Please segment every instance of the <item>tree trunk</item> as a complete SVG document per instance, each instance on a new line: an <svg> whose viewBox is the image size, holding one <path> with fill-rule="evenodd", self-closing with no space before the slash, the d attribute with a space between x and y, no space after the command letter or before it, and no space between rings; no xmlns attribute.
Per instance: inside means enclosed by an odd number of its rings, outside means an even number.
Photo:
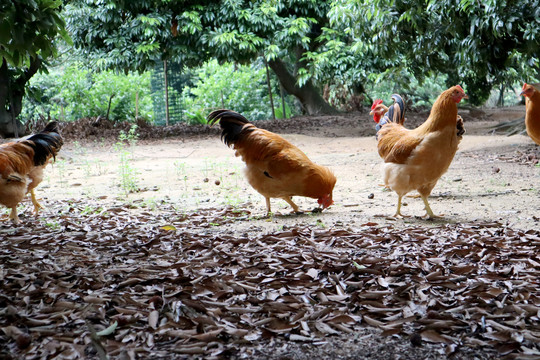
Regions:
<svg viewBox="0 0 540 360"><path fill-rule="evenodd" d="M30 79L38 70L42 64L40 58L32 58L29 68L24 71L19 77L13 78L10 73L6 60L2 57L2 62L0 68L0 136L5 137L12 137L16 134L12 117L13 113L16 117L22 112L22 102L25 92L25 86ZM23 125L18 121L16 121L18 133L20 135L24 135L25 129ZM8 91L11 90L11 98Z"/></svg>
<svg viewBox="0 0 540 360"><path fill-rule="evenodd" d="M281 84L286 91L298 98L308 115L332 114L336 114L339 112L327 103L323 98L316 87L309 80L304 86L300 87L298 85L295 77L290 73L285 64L279 59L275 59L268 62L268 64L272 69L278 78Z"/></svg>

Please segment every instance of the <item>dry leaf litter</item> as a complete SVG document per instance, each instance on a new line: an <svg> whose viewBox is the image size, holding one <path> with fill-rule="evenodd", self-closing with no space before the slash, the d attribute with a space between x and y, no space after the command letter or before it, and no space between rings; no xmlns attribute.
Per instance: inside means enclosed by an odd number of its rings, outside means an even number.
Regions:
<svg viewBox="0 0 540 360"><path fill-rule="evenodd" d="M88 203L74 201L54 205L37 220L27 216L19 227L2 222L0 229L0 359L203 358L302 358L290 350L306 344L321 348L344 337L357 337L367 329L377 328L385 339L406 339L412 349L437 343L438 349L433 358L451 356L466 358L467 351L477 349L488 358L540 358L540 327L539 318L540 232L514 230L497 223L468 224L398 229L369 222L355 229L309 227L287 228L280 232L233 237L220 230L220 226L250 219L249 211L241 208L209 209L187 214L180 213L171 205L163 204L157 212L124 205L89 209ZM362 358L361 354L352 353L350 358Z"/></svg>

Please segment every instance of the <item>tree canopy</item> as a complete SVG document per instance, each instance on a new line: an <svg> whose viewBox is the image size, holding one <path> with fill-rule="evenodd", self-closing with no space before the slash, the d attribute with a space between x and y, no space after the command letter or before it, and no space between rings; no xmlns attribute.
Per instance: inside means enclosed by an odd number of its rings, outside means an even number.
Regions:
<svg viewBox="0 0 540 360"><path fill-rule="evenodd" d="M31 76L44 67L43 62L56 56L58 35L69 41L66 28L74 40L74 47L90 67L125 71L143 71L153 68L157 61L170 60L187 67L196 67L209 59L245 64L264 58L286 91L299 99L308 114L331 113L335 111L321 96L324 85L344 85L350 92L363 93L368 85L383 79L395 81L394 91L410 91L411 84L441 75L447 86L459 83L465 87L475 105L482 104L495 86L511 86L520 81L540 81L540 0L372 0L337 0L330 2L311 0L224 0L212 2L201 0L180 1L160 0L75 0L66 2L61 12L62 0L15 0L0 4L0 131L4 136L15 132L12 119L20 113L25 86Z"/></svg>
<svg viewBox="0 0 540 360"><path fill-rule="evenodd" d="M410 0L377 0L371 1L337 0L330 11L331 31L346 34L348 38L347 47L360 62L362 67L383 73L405 67L420 79L432 73L447 74L448 86L460 83L467 87L473 104L482 104L487 98L492 87L498 85L509 85L532 78L537 79L540 73L540 0L517 0L513 1L499 0L432 0L428 1Z"/></svg>
<svg viewBox="0 0 540 360"><path fill-rule="evenodd" d="M314 87L310 95L327 82L342 82L359 91L363 91L363 85L374 78L405 70L420 80L434 74L446 74L448 86L459 83L467 87L473 103L480 104L486 99L493 86L508 85L530 78L538 78L540 39L540 0L491 0L487 1L463 0L422 1L418 0L338 0L330 3L310 0L259 0L255 1L225 0L214 2L199 1L137 0L128 2L113 0L77 0L68 5L68 22L76 44L96 66L129 70L147 69L157 59L174 59L189 67L212 58L222 61L249 62L263 55L289 93L302 97L298 89ZM303 102L313 114L316 109ZM403 79L403 88L407 88L408 79Z"/></svg>
<svg viewBox="0 0 540 360"><path fill-rule="evenodd" d="M320 97L320 93L308 77L299 83L298 78L304 70L304 54L308 51L315 51L321 44L318 38L322 27L328 22L327 14L330 9L329 3L312 0L291 0L285 1L263 0L253 1L225 0L217 2L198 1L176 2L165 0L138 0L129 2L110 0L80 0L71 2L66 11L68 26L74 39L75 45L93 65L102 68L113 68L127 70L143 70L152 67L156 60L174 60L185 66L195 66L209 59L242 63L252 62L259 57L264 56L287 91L299 98L308 113L329 112L335 111Z"/></svg>
<svg viewBox="0 0 540 360"><path fill-rule="evenodd" d="M53 57L57 54L57 43L55 39L61 35L67 42L71 41L65 29L65 23L60 13L61 0L13 0L0 3L0 135L11 136L18 133L21 125L13 120L20 114L22 107L22 100L27 82L38 71L44 69L44 61Z"/></svg>

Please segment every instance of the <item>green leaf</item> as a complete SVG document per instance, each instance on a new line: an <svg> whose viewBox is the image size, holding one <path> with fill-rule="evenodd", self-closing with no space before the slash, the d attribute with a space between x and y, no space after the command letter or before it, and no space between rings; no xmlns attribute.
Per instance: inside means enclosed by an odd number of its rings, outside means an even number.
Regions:
<svg viewBox="0 0 540 360"><path fill-rule="evenodd" d="M114 333L118 325L118 323L116 320L115 322L105 329L95 333L98 336L106 336L110 335Z"/></svg>

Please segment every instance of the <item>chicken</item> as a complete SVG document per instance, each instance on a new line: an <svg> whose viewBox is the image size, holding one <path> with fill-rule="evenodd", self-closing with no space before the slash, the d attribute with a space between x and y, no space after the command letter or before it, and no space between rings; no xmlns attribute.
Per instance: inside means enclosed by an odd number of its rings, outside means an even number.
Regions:
<svg viewBox="0 0 540 360"><path fill-rule="evenodd" d="M240 156L246 165L245 174L250 185L266 199L267 216L271 213L270 198L282 198L292 207L294 212L299 213L299 207L292 201L291 196L302 196L318 199L319 211L333 204L332 194L336 181L334 174L327 168L313 163L302 151L280 136L269 131L257 127L240 114L230 110L216 110L208 115L208 122L212 125L219 121L222 131L221 137L225 144L234 149L236 156Z"/></svg>
<svg viewBox="0 0 540 360"><path fill-rule="evenodd" d="M386 107L381 99L375 100L371 108L370 115L373 115L373 118L376 123L376 131L378 132L381 128L381 127L392 119L397 123L403 125L404 121L404 102L400 95L395 94L391 96L394 102L390 107Z"/></svg>
<svg viewBox="0 0 540 360"><path fill-rule="evenodd" d="M386 113L381 104L374 104L371 114L375 114L379 118L384 115L383 119L379 123L381 127L377 134L378 138L378 153L384 161L383 172L384 182L386 186L396 192L398 196L397 210L394 216L401 216L401 204L403 196L416 189L424 202L427 219L435 216L428 202L428 197L439 179L447 170L457 150L459 142L464 132L463 121L457 114L457 104L464 98L469 98L458 84L442 93L436 100L426 121L416 129L411 130L407 129L402 125L404 121L403 101L399 95L393 95L394 103Z"/></svg>
<svg viewBox="0 0 540 360"><path fill-rule="evenodd" d="M41 206L37 200L34 191L35 187L43 180L43 170L51 158L55 158L63 143L62 138L58 132L57 122L50 122L42 132L20 140L0 145L0 204L12 209L9 218L17 225L20 221L17 214L17 206L22 200L27 193L31 193L31 199L34 206L34 212L36 217Z"/></svg>
<svg viewBox="0 0 540 360"><path fill-rule="evenodd" d="M533 85L525 83L523 86L522 91L520 95L525 96L526 100L526 110L525 121L526 129L527 133L530 137L536 144L540 145L540 90L534 87Z"/></svg>

